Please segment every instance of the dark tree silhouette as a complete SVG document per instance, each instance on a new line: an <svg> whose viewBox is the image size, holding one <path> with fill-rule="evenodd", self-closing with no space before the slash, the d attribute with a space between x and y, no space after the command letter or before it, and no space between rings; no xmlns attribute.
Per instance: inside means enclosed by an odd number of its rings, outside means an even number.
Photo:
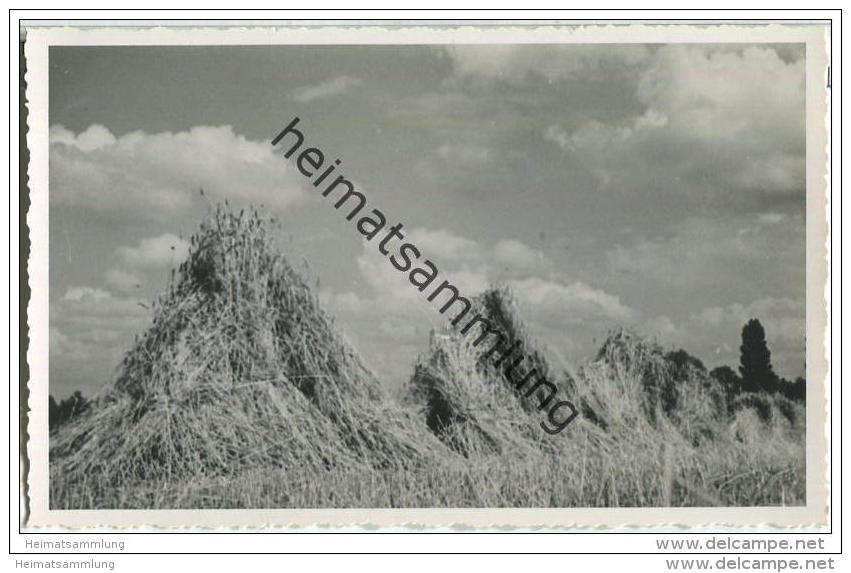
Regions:
<svg viewBox="0 0 851 573"><path fill-rule="evenodd" d="M757 392L762 391L774 393L777 388L777 378L772 369L770 352L765 339L765 332L759 320L751 318L742 330L742 343L740 347L741 354L739 371L742 378L743 390L749 392Z"/></svg>
<svg viewBox="0 0 851 573"><path fill-rule="evenodd" d="M797 400L802 402L806 402L806 383L805 378L801 377L797 377L793 383L789 395L790 399Z"/></svg>
<svg viewBox="0 0 851 573"><path fill-rule="evenodd" d="M61 401L57 404L53 396L49 396L49 429L53 430L68 422L72 418L85 412L89 408L89 403L78 390L73 395Z"/></svg>
<svg viewBox="0 0 851 573"><path fill-rule="evenodd" d="M52 395L49 395L49 428L53 429L57 424L59 410L59 406Z"/></svg>
<svg viewBox="0 0 851 573"><path fill-rule="evenodd" d="M779 382L779 390L787 399L800 402L806 402L806 383L804 377L798 377L792 382L782 378Z"/></svg>

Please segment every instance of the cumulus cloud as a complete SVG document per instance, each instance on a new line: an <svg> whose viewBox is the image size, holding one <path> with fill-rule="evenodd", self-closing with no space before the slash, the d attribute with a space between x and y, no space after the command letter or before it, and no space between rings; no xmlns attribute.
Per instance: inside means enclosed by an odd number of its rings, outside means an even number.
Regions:
<svg viewBox="0 0 851 573"><path fill-rule="evenodd" d="M584 357L596 349L576 345L623 323L705 357L735 365L741 322L752 314L765 323L779 373L802 356L801 330L804 283L804 52L788 46L780 58L772 46L671 45L515 46L434 47L448 58L423 90L390 74L380 97L380 126L402 127L411 137L390 129L352 151L378 158L400 153L370 176L373 185L405 189L413 168L418 185L411 207L439 222L444 200L485 198L500 207L475 209L471 228L513 228L527 216L530 229L548 241L545 255L519 237L469 237L449 227L404 231L440 269L440 278L452 281L469 297L497 281L513 286L526 321L560 349ZM51 206L97 225L101 244L120 245L111 259L91 268L102 288L53 285L51 343L64 358L51 363L67 369L74 356L91 356L95 349L117 348L133 334L117 322L108 324L98 309L111 308L129 325L145 312L131 297L162 279L163 267L182 258L165 231L194 227L193 218L209 201L254 202L281 209L316 193L302 193L306 180L265 141L250 141L229 127L198 127L176 133L114 133L97 124L77 133L55 124L50 130ZM377 249L377 238L355 254L356 266L341 270L331 283L345 292L323 291L321 300L377 362L392 361L396 373L409 370L414 355L425 348L428 328L447 322ZM352 76L341 76L286 92L292 103L340 102L361 83ZM305 239L322 229L306 216L290 230ZM337 250L326 265L334 274L346 255ZM310 255L330 253L315 241ZM127 225L133 239L115 240ZM424 189L438 192L418 204Z"/></svg>
<svg viewBox="0 0 851 573"><path fill-rule="evenodd" d="M413 262L412 268L427 268L423 261L430 260L438 270L438 276L425 291L421 292L409 280L409 272L400 272L393 266L388 258L379 253L374 243L365 243L363 252L356 259L362 276L369 287L379 313L393 312L421 321L425 319L427 324L436 324L434 310L442 304L430 303L425 298L444 280L448 280L465 294L471 296L485 289L489 283L490 268L486 262L450 257L442 257L434 251L422 248L423 256ZM427 237L429 233L422 233L418 237ZM418 247L422 246L418 241L413 240Z"/></svg>
<svg viewBox="0 0 851 573"><path fill-rule="evenodd" d="M147 292L148 287L160 284L163 269L174 269L188 257L189 243L181 238L171 233L165 233L158 236L140 239L134 246L118 246L113 254L114 265L103 274L107 285L116 291L123 293L138 293Z"/></svg>
<svg viewBox="0 0 851 573"><path fill-rule="evenodd" d="M314 85L301 87L295 90L292 95L293 99L301 103L309 103L314 101L326 99L344 93L350 89L359 85L362 83L359 79L348 76L342 75Z"/></svg>
<svg viewBox="0 0 851 573"><path fill-rule="evenodd" d="M484 256L482 250L477 242L454 233L446 229L430 229L419 227L411 230L405 240L414 243L428 256L434 257L435 262L446 260L452 261L479 260Z"/></svg>
<svg viewBox="0 0 851 573"><path fill-rule="evenodd" d="M784 61L772 48L748 47L738 50L709 46L669 45L660 48L646 61L637 85L637 98L644 109L629 120L615 123L592 121L577 127L566 127L554 122L542 131L543 137L575 156L600 179L603 187L633 193L675 194L688 193L702 197L723 195L729 199L745 193L751 196L804 194L805 122L804 60Z"/></svg>
<svg viewBox="0 0 851 573"><path fill-rule="evenodd" d="M418 266L428 257L440 271L426 291L421 292L409 282L409 273L396 270L387 258L378 252L376 241L363 241L363 249L356 259L362 280L353 282L352 288L363 290L338 293L326 290L319 295L323 303L340 320L359 348L371 355L371 363L382 372L398 376L398 372L409 372L416 357L427 345L429 330L445 327L452 315L438 313L445 302L445 295L430 302L426 299L445 279L457 287L461 295L471 298L495 284L506 284L513 290L524 319L535 334L552 343L554 351L579 355L587 349L579 342L589 342L593 332L601 333L623 322L635 319L639 314L614 295L582 281L559 278L544 255L517 239L506 239L489 246L445 229L415 228L406 233L406 240L415 243L423 253ZM391 253L399 247L390 245ZM387 353L388 343L394 350Z"/></svg>
<svg viewBox="0 0 851 573"><path fill-rule="evenodd" d="M521 301L550 313L554 313L565 319L565 323L577 322L582 319L586 319L591 315L622 321L630 319L634 313L621 302L619 298L579 281L568 284L564 284L535 277L511 282L517 296Z"/></svg>
<svg viewBox="0 0 851 573"><path fill-rule="evenodd" d="M142 239L133 247L120 247L115 251L122 263L130 267L150 267L173 266L180 264L188 256L189 246L188 242L170 233L166 233L156 237Z"/></svg>
<svg viewBox="0 0 851 573"><path fill-rule="evenodd" d="M374 244L365 242L363 251L359 254L356 260L362 277L372 290L371 295L377 299L382 299L388 305L396 306L412 304L417 301L419 293L408 280L407 274L397 271L390 263L389 259L378 252Z"/></svg>
<svg viewBox="0 0 851 573"><path fill-rule="evenodd" d="M680 325L675 324L671 318L663 314L645 320L639 327L641 333L665 344L671 345L688 346L692 351L696 350L688 343L689 338L695 335L688 332Z"/></svg>
<svg viewBox="0 0 851 573"><path fill-rule="evenodd" d="M199 126L183 132L150 134L139 131L116 137L103 127L95 125L77 135L58 124L50 130L50 188L52 205L81 206L97 212L123 213L132 212L137 219L147 216L154 218L184 214L198 198L200 188L211 201L227 199L276 206L288 205L302 198L303 178L266 142L251 141L235 133L230 126L211 127Z"/></svg>
<svg viewBox="0 0 851 573"><path fill-rule="evenodd" d="M512 283L526 316L560 347L584 357L596 349L583 343L615 326L626 326L657 339L668 348L684 348L705 360L708 366L738 365L741 327L751 318L758 318L765 327L776 371L782 376L793 377L804 373L806 314L804 276L804 223L798 218L772 212L721 220L688 218L675 225L672 230L613 249L598 270L588 275L596 284L606 285L606 290L562 280L553 285L536 276ZM564 330L569 325L581 326L588 340ZM720 303L694 308L695 303L716 300ZM628 303L611 292L628 293Z"/></svg>
<svg viewBox="0 0 851 573"><path fill-rule="evenodd" d="M51 322L61 326L72 326L76 324L95 324L107 327L121 325L125 322L139 322L135 319L147 316L148 312L137 298L116 296L104 289L95 287L79 287L73 286L67 288L62 296L51 304Z"/></svg>
<svg viewBox="0 0 851 573"><path fill-rule="evenodd" d="M140 287L142 283L142 279L133 273L119 268L111 268L105 274L105 279L107 284L111 287L122 292L130 292Z"/></svg>
<svg viewBox="0 0 851 573"><path fill-rule="evenodd" d="M90 152L116 143L116 139L110 131L102 125L94 124L78 135L60 125L51 126L49 133L49 140L51 144L58 143L74 147L83 152Z"/></svg>
<svg viewBox="0 0 851 573"><path fill-rule="evenodd" d="M109 299L111 297L110 293L100 288L84 287L69 287L66 291L61 300L66 301L80 302L81 301L101 301Z"/></svg>
<svg viewBox="0 0 851 573"><path fill-rule="evenodd" d="M446 229L431 229L419 227L406 232L405 241L416 245L422 254L414 266L422 266L422 261L429 260L438 268L440 273L432 288L447 280L469 296L479 293L495 282L528 277L537 274L547 274L550 269L543 254L516 239L502 240L490 247ZM363 251L357 258L358 265L366 281L376 293L381 293L387 300L410 304L425 297L408 281L408 274L397 271L386 257L378 252L375 244L365 241ZM398 245L388 247L393 251Z"/></svg>
<svg viewBox="0 0 851 573"><path fill-rule="evenodd" d="M61 387L61 381L67 377L82 381L81 390L88 395L110 381L115 366L132 343L133 336L144 329L150 321L150 312L137 298L120 296L101 288L84 286L71 286L60 296L50 302L50 367L51 387Z"/></svg>
<svg viewBox="0 0 851 573"><path fill-rule="evenodd" d="M553 279L531 277L526 279L507 281L514 294L521 316L535 338L545 343L549 353L567 362L582 360L596 352L597 339L616 327L633 325L641 316L640 312L631 308L617 296L579 280Z"/></svg>
<svg viewBox="0 0 851 573"><path fill-rule="evenodd" d="M498 264L510 269L523 270L528 270L533 269L545 262L543 253L535 249L532 249L522 242L516 239L508 239L497 242L493 249L493 260Z"/></svg>
<svg viewBox="0 0 851 573"><path fill-rule="evenodd" d="M648 107L668 117L671 124L679 130L693 133L695 137L724 143L737 141L751 145L767 144L782 151L793 152L803 150L805 89L804 58L786 63L773 48L750 46L739 51L684 45L669 45L660 49L652 65L639 84L639 97Z"/></svg>
<svg viewBox="0 0 851 573"><path fill-rule="evenodd" d="M446 321L436 311L445 301L441 298L430 303L425 299L444 279L456 286L462 295L472 298L494 284L501 283L511 287L532 324L555 331L567 324L593 323L611 326L634 318L638 315L616 296L581 281L560 279L541 253L516 239L502 240L489 247L444 229L436 230L417 228L405 238L421 248L423 254L417 267L428 257L439 270L438 276L423 293L408 281L408 273L398 271L378 252L373 243L364 242L364 248L357 261L363 277L370 288L369 298L358 298L359 306L350 305L347 310L416 322L427 327L439 326ZM335 297L328 296L327 300L334 302ZM338 302L334 305L341 309L343 305Z"/></svg>

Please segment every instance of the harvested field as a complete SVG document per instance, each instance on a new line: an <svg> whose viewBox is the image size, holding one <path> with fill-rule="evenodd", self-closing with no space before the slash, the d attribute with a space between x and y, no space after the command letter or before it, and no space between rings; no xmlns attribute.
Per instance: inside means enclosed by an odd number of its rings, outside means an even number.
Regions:
<svg viewBox="0 0 851 573"><path fill-rule="evenodd" d="M550 360L523 325L506 289L490 289L475 301L514 340L521 340L529 358L582 412L564 432L554 437L541 431L535 402L517 396L502 372L480 359L479 351L452 327L435 333L414 368L406 401L396 404L321 308L312 290L272 244L268 222L256 212L234 212L218 206L192 238L189 255L155 305L152 325L126 354L113 385L104 390L85 412L50 435L51 508L426 507L575 507L797 505L805 503L804 409L778 396L743 396L731 413L726 406L723 387L702 368L674 364L657 344L625 331L613 332L594 359L572 371Z"/></svg>

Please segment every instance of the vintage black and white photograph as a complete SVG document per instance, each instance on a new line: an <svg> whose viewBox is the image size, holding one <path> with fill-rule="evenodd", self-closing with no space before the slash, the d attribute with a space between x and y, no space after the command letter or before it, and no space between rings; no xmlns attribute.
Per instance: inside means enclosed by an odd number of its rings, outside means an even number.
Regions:
<svg viewBox="0 0 851 573"><path fill-rule="evenodd" d="M552 39L393 41L230 42L62 42L49 45L44 73L27 77L47 85L45 183L42 193L46 261L44 386L31 406L45 423L46 510L493 508L821 508L824 476L824 363L825 199L824 158L824 102L811 99L812 64L827 57L794 35L769 40L744 30L731 41L637 41L624 32L602 42ZM808 136L808 109L823 110L816 140Z"/></svg>

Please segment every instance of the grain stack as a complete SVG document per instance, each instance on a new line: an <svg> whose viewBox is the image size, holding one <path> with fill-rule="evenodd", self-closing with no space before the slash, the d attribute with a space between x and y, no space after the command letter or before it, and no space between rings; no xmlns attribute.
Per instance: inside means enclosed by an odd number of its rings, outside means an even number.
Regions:
<svg viewBox="0 0 851 573"><path fill-rule="evenodd" d="M207 476L238 475L242 470L269 467L326 470L330 468L408 468L434 458L443 446L429 436L423 425L387 400L375 376L333 326L306 283L272 244L267 221L256 212L233 213L221 205L205 220L192 240L188 257L173 275L167 291L154 302L152 323L123 358L115 383L99 396L96 406L52 437L50 454L53 477L80 491L121 486L136 482L187 480Z"/></svg>

